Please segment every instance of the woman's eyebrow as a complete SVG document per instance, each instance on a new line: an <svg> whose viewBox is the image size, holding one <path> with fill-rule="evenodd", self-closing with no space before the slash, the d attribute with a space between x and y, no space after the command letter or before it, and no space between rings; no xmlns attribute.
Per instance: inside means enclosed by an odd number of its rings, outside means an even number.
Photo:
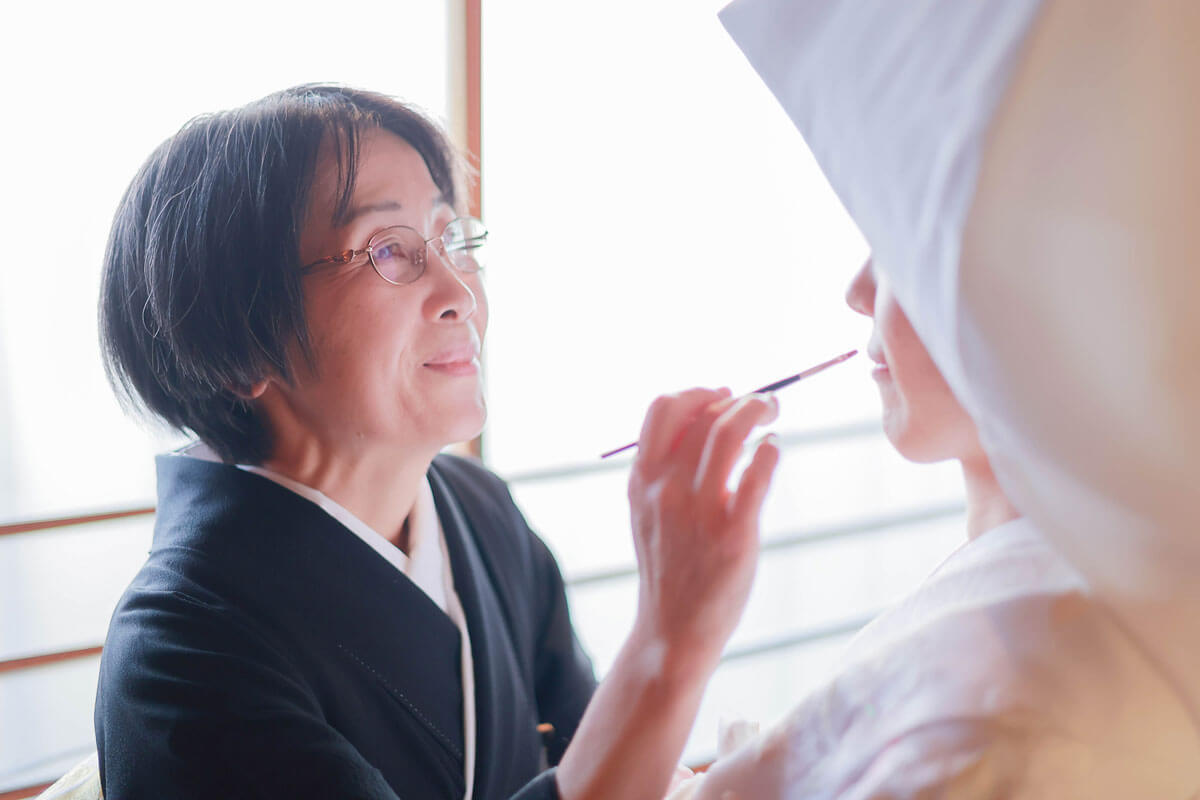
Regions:
<svg viewBox="0 0 1200 800"><path fill-rule="evenodd" d="M395 211L402 210L402 205L396 201L385 201L377 203L357 206L349 210L341 222L341 227L345 227L351 223L357 218L366 214L387 211Z"/></svg>
<svg viewBox="0 0 1200 800"><path fill-rule="evenodd" d="M340 227L347 226L360 216L372 213L398 211L403 209L402 203L392 200L358 206L349 210L340 223ZM448 205L442 194L438 193L433 199L433 207Z"/></svg>

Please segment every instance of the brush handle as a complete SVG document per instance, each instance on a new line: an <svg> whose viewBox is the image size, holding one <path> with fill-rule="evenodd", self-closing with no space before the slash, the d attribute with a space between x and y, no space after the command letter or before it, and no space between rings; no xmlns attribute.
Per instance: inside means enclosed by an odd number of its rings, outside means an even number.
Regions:
<svg viewBox="0 0 1200 800"><path fill-rule="evenodd" d="M823 371L828 368L845 361L857 354L858 350L852 350L836 357L798 373L769 384L747 394L769 393L778 390ZM618 448L603 453L599 458L604 459L638 446L638 442L634 441Z"/></svg>

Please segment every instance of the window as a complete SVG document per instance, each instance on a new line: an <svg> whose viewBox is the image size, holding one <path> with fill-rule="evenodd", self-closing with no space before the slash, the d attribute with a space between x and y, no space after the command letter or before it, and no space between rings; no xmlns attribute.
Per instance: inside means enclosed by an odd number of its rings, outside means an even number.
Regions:
<svg viewBox="0 0 1200 800"><path fill-rule="evenodd" d="M121 414L103 375L95 330L99 267L113 211L134 173L155 146L197 113L236 106L286 86L312 81L336 81L402 96L444 119L449 107L449 9L440 2L353 0L335 6L304 0L283 6L218 0L200 6L114 0L104 4L62 6L22 3L6 12L7 43L0 58L9 83L3 145L5 191L0 194L0 230L7 249L0 271L0 524L154 503L154 454L173 446L172 437L147 431ZM53 531L0 536L0 661L98 645L117 599L145 556L150 540L151 520L146 516ZM0 671L0 792L49 780L94 748L91 714L98 659L95 655L31 669Z"/></svg>

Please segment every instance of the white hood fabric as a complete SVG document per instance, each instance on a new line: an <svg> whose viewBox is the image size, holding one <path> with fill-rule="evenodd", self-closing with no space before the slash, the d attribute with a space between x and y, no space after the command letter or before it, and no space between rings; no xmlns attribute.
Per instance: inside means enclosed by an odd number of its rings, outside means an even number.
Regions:
<svg viewBox="0 0 1200 800"><path fill-rule="evenodd" d="M793 120L865 237L927 348L980 429L984 445L1010 498L1085 578L1091 590L1173 685L1194 725L1200 718L1200 309L1200 36L1200 4L1185 0L1132 3L1116 0L736 0L720 14L724 24Z"/></svg>

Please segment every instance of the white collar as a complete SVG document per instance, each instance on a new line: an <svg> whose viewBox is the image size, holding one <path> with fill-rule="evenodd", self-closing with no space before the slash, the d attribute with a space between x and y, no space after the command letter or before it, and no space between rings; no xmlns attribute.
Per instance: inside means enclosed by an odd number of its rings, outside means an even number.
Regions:
<svg viewBox="0 0 1200 800"><path fill-rule="evenodd" d="M264 477L312 502L352 532L378 554L404 574L423 591L444 611L448 610L446 587L444 579L444 553L440 541L442 534L430 485L426 477L421 480L414 506L409 517L408 554L401 550L347 509L322 492L265 467L239 464L237 468ZM213 462L222 463L216 453L205 443L197 441L175 451L171 454Z"/></svg>

